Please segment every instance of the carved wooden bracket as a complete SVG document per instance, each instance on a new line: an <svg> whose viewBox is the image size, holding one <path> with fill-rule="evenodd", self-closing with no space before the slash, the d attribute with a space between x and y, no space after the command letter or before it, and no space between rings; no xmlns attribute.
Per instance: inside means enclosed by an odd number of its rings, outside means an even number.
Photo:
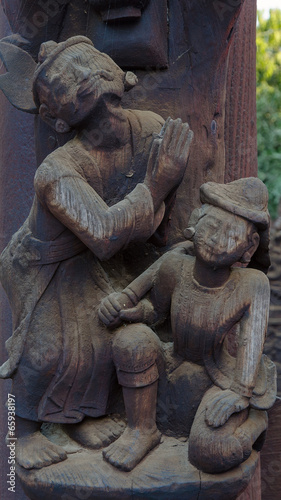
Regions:
<svg viewBox="0 0 281 500"><path fill-rule="evenodd" d="M90 2L100 13L104 22L109 22L113 21L117 19L128 20L136 19L141 18L142 12L149 2L149 0L117 0L113 3L107 0L91 0Z"/></svg>
<svg viewBox="0 0 281 500"><path fill-rule="evenodd" d="M98 49L110 55L120 66L132 68L145 68L149 67L166 68L168 64L168 38L167 15L167 0L161 0L150 2L146 1L142 2L135 0L128 0L114 4L124 3L122 7L114 8L104 8L99 11L101 15L97 15L92 19L91 24L88 29L87 35L91 38ZM96 11L96 4L108 4L108 0L101 2L92 2Z"/></svg>

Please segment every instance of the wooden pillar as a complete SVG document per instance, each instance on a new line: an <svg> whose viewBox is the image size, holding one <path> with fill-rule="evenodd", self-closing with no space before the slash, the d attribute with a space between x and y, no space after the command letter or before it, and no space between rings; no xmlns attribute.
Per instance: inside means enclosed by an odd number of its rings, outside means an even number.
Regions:
<svg viewBox="0 0 281 500"><path fill-rule="evenodd" d="M231 47L229 53L227 80L227 86L225 120L225 183L242 177L257 176L257 142L256 119L256 6L255 0L247 0L244 5L236 26Z"/></svg>

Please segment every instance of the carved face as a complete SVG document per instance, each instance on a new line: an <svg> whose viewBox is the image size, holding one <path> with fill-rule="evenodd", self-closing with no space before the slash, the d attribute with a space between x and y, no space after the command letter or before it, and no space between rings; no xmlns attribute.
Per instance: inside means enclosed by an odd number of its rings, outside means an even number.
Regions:
<svg viewBox="0 0 281 500"><path fill-rule="evenodd" d="M109 57L101 53L88 44L80 43L63 51L44 72L38 79L37 88L40 104L46 104L53 116L64 119L69 125L73 126L82 122L93 112L98 101L101 96L106 93L112 93L120 97L124 94L124 73Z"/></svg>
<svg viewBox="0 0 281 500"><path fill-rule="evenodd" d="M196 257L213 267L218 267L230 266L239 261L243 255L252 245L251 237L254 231L254 225L241 217L235 215L222 209L210 205L207 209L205 214L198 222L195 228L195 232L193 241Z"/></svg>

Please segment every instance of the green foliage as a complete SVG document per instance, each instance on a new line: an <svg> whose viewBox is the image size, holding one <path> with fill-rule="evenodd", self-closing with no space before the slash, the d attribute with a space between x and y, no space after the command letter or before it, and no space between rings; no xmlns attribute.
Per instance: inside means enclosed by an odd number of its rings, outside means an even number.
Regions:
<svg viewBox="0 0 281 500"><path fill-rule="evenodd" d="M258 154L259 176L267 185L269 192L269 209L272 217L276 217L277 213L278 204L281 198L281 9L270 10L270 16L267 20L263 17L262 12L258 12L257 41L257 118L258 140Z"/></svg>

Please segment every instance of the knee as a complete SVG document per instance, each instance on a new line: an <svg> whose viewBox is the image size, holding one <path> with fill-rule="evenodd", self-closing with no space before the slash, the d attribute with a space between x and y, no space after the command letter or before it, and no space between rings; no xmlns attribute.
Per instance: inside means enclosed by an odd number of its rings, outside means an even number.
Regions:
<svg viewBox="0 0 281 500"><path fill-rule="evenodd" d="M118 331L113 342L113 360L117 368L129 372L140 372L145 370L155 363L161 348L159 339L151 329L143 324L139 323L126 326Z"/></svg>
<svg viewBox="0 0 281 500"><path fill-rule="evenodd" d="M123 328L117 333L113 343L113 360L117 370L118 382L125 387L143 387L152 384L158 380L159 374L156 362L161 350L160 341L150 328L143 324L129 325Z"/></svg>
<svg viewBox="0 0 281 500"><path fill-rule="evenodd" d="M195 433L191 428L191 432L189 440L189 460L191 464L206 473L215 474L227 471L239 465L244 461L243 451L240 441L233 435L226 436L224 435L218 436L216 429L209 433L202 432Z"/></svg>

